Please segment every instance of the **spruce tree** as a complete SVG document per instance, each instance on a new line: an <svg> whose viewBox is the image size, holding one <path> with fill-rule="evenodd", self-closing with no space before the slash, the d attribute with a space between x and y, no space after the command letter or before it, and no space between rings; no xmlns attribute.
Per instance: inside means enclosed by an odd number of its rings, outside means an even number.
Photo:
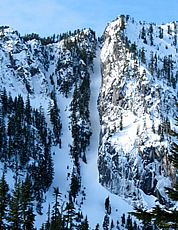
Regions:
<svg viewBox="0 0 178 230"><path fill-rule="evenodd" d="M31 124L31 113L32 109L30 103L30 99L29 94L28 94L25 106L25 110L26 120L28 124Z"/></svg>
<svg viewBox="0 0 178 230"><path fill-rule="evenodd" d="M124 32L125 26L125 15L122 15L120 16L121 20L120 30Z"/></svg>
<svg viewBox="0 0 178 230"><path fill-rule="evenodd" d="M34 227L35 217L34 212L32 207L29 207L26 213L27 218L23 224L23 229L26 230L34 230L35 228Z"/></svg>
<svg viewBox="0 0 178 230"><path fill-rule="evenodd" d="M80 230L89 230L89 226L87 216L86 217L82 223L81 222Z"/></svg>
<svg viewBox="0 0 178 230"><path fill-rule="evenodd" d="M107 214L110 215L111 213L111 207L109 197L107 197L105 201L105 209Z"/></svg>
<svg viewBox="0 0 178 230"><path fill-rule="evenodd" d="M0 154L1 152L0 156L0 160L2 161L6 160L7 156L7 135L6 131L5 120L2 115L2 110L0 106Z"/></svg>
<svg viewBox="0 0 178 230"><path fill-rule="evenodd" d="M100 228L99 224L97 224L95 230L99 230L99 226Z"/></svg>
<svg viewBox="0 0 178 230"><path fill-rule="evenodd" d="M9 194L9 190L8 185L5 179L5 172L4 170L0 181L0 229L7 229L7 223L6 225L5 221L7 218L8 208L10 195Z"/></svg>
<svg viewBox="0 0 178 230"><path fill-rule="evenodd" d="M110 229L112 230L114 227L114 223L112 218Z"/></svg>
<svg viewBox="0 0 178 230"><path fill-rule="evenodd" d="M48 111L50 116L50 120L53 126L53 131L55 138L55 144L59 144L59 147L61 147L61 138L60 140L62 125L60 119L59 113L60 111L57 104L56 95L55 90L53 90L53 92L51 94L51 98L53 101L53 102L52 104L50 100L50 102Z"/></svg>
<svg viewBox="0 0 178 230"><path fill-rule="evenodd" d="M142 38L144 43L147 44L146 35L146 31L143 25L141 32L141 38Z"/></svg>
<svg viewBox="0 0 178 230"><path fill-rule="evenodd" d="M151 213L150 213L139 208L135 208L135 212L131 212L130 214L134 216L139 220L141 221L143 226L144 226L145 229L152 229L151 218L152 218Z"/></svg>
<svg viewBox="0 0 178 230"><path fill-rule="evenodd" d="M119 220L117 220L116 224L116 228L119 230L120 230L119 224Z"/></svg>
<svg viewBox="0 0 178 230"><path fill-rule="evenodd" d="M153 27L151 23L149 28L148 32L149 30L150 42L151 47L153 44Z"/></svg>
<svg viewBox="0 0 178 230"><path fill-rule="evenodd" d="M123 128L123 113L121 111L120 120L120 129L122 132Z"/></svg>
<svg viewBox="0 0 178 230"><path fill-rule="evenodd" d="M129 214L127 218L126 227L126 229L131 230L133 229L132 224L132 220L130 214Z"/></svg>
<svg viewBox="0 0 178 230"><path fill-rule="evenodd" d="M21 202L22 215L22 219L23 223L22 225L24 230L31 229L33 229L35 217L35 214L33 212L33 202L32 191L31 189L32 185L31 185L29 177L27 176L24 182L22 183L21 188L21 198L20 202Z"/></svg>
<svg viewBox="0 0 178 230"><path fill-rule="evenodd" d="M10 201L8 217L9 226L11 230L18 230L22 228L22 215L21 198L21 194L20 190L21 184L20 179L15 185L15 190L14 188L13 194Z"/></svg>
<svg viewBox="0 0 178 230"><path fill-rule="evenodd" d="M53 190L54 203L52 211L51 224L51 230L56 230L60 229L58 230L62 229L61 226L62 221L61 218L61 212L60 214L59 209L60 203L59 205L59 200L61 196L61 192L60 194L59 189L58 187L54 187Z"/></svg>
<svg viewBox="0 0 178 230"><path fill-rule="evenodd" d="M4 117L8 110L8 100L7 93L5 88L3 88L3 91L2 91L0 100L2 104L2 113L3 117Z"/></svg>
<svg viewBox="0 0 178 230"><path fill-rule="evenodd" d="M170 159L172 162L175 168L178 169L178 144L175 142L173 142L171 146L171 155ZM166 188L166 190L170 198L175 201L178 201L178 181L174 186L173 188ZM178 141L178 133L172 130L171 129L170 134L177 139L175 140ZM176 126L178 126L178 117L176 117Z"/></svg>
<svg viewBox="0 0 178 230"><path fill-rule="evenodd" d="M45 224L45 230L50 230L51 224L51 210L50 205L49 203L47 214L48 219L47 220Z"/></svg>
<svg viewBox="0 0 178 230"><path fill-rule="evenodd" d="M160 26L159 28L159 38L162 39L163 37L163 30Z"/></svg>
<svg viewBox="0 0 178 230"><path fill-rule="evenodd" d="M146 62L145 51L144 47L142 47L140 55L141 56L140 59L141 57L141 62L145 64Z"/></svg>
<svg viewBox="0 0 178 230"><path fill-rule="evenodd" d="M155 70L154 67L154 63L155 59L154 58L152 50L150 53L150 60L149 65L149 69L151 73L152 76Z"/></svg>
<svg viewBox="0 0 178 230"><path fill-rule="evenodd" d="M72 196L75 199L80 189L81 185L81 180L80 176L77 171L76 167L74 167L72 172L71 181L70 188L70 192Z"/></svg>
<svg viewBox="0 0 178 230"><path fill-rule="evenodd" d="M146 32L144 27L143 25L141 32L141 38L144 39L146 35Z"/></svg>
<svg viewBox="0 0 178 230"><path fill-rule="evenodd" d="M75 210L75 208L72 200L69 196L69 202L66 203L66 206L64 212L65 212L64 216L65 224L66 229L70 229L70 230L72 229L74 224L73 222L76 215Z"/></svg>
<svg viewBox="0 0 178 230"><path fill-rule="evenodd" d="M121 218L122 224L123 228L125 225L125 215L124 212Z"/></svg>
<svg viewBox="0 0 178 230"><path fill-rule="evenodd" d="M103 226L103 230L109 230L109 224L110 220L109 222L109 217L107 213L104 217Z"/></svg>

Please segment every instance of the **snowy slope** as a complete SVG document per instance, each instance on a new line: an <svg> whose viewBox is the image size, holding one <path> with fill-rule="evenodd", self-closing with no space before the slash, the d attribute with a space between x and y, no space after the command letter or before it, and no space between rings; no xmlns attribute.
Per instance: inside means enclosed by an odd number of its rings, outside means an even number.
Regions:
<svg viewBox="0 0 178 230"><path fill-rule="evenodd" d="M91 229L94 229L98 223L102 228L103 221L105 214L105 206L104 206L106 198L109 197L111 206L110 223L112 219L116 227L116 221L120 221L122 214L133 210L133 207L126 202L125 200L114 194L109 191L105 188L99 183L98 160L98 150L99 140L100 126L98 108L97 102L100 91L101 82L100 61L100 48L97 49L96 57L94 60L94 67L90 77L91 77L91 96L90 100L91 122L92 135L91 137L90 144L87 151L87 164L81 162L82 190L85 195L83 198L83 193L79 193L77 198L76 203L80 204L82 200L82 205L76 205L76 210L78 209L82 212L84 216L87 216ZM73 162L72 157L65 153L69 153L69 144L72 142L71 133L68 127L69 127L70 119L68 118L69 114L67 109L69 106L71 98L66 99L60 95L58 95L58 99L62 102L60 109L61 113L61 117L63 124L62 149L55 151L56 153L53 157L55 164L55 174L54 181L50 189L46 195L46 201L43 207L44 216L37 216L36 221L36 226L39 228L46 220L46 214L48 211L48 205L53 203L53 187L59 187L61 193L63 194L62 197L63 202L67 202L66 193L69 189L70 181L70 176L68 177L72 170ZM154 201L149 206L150 208L153 207Z"/></svg>
<svg viewBox="0 0 178 230"><path fill-rule="evenodd" d="M121 229L121 215L133 210L133 206L151 208L158 202L165 203L167 198L164 191L164 185L169 186L176 181L175 171L168 159L171 139L168 132L171 126L174 130L174 120L177 110L175 104L177 100L177 82L178 72L177 65L178 49L176 41L177 31L177 23L171 23L159 26L152 24L152 33L149 24L136 22L129 17L120 16L108 25L103 35L102 50L98 45L96 50L96 40L93 32L89 30L84 30L61 40L44 45L40 39L30 39L26 41L13 29L4 27L0 28L0 92L5 87L7 91L14 98L20 94L26 100L28 93L33 108L43 108L48 127L53 133L53 129L49 114L49 103L54 104L51 94L54 90L62 124L61 148L57 145L53 145L51 150L54 167L54 179L49 189L44 196L45 200L42 211L43 215L36 214L35 226L39 229L46 220L49 204L52 208L54 201L53 188L57 186L62 194L60 203L65 205L68 201L73 167L77 166L71 152L71 146L75 143L72 136L71 103L74 97L75 88L80 86L85 76L90 77L90 102L89 106L90 120L84 124L87 131L92 131L89 145L86 149L86 158L87 164L82 161L83 152L80 153L79 161L81 180L81 187L74 201L76 212L82 212L84 217L87 216L91 230L99 223L101 229L106 212L105 207L105 199L109 197L111 208L109 220L114 222L115 230L118 222ZM13 172L8 168L6 177L12 191L14 185ZM81 125L82 121L77 111L77 125ZM0 163L0 170L3 171L3 163ZM94 52L97 56L92 60ZM20 179L24 179L25 173Z"/></svg>

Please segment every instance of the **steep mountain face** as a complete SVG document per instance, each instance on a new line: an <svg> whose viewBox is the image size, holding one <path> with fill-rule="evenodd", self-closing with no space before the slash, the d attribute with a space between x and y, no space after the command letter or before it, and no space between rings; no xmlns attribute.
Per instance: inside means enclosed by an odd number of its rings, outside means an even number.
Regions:
<svg viewBox="0 0 178 230"><path fill-rule="evenodd" d="M158 26L154 24L138 23L128 16L120 16L106 27L103 37L101 56L102 83L99 103L101 127L98 164L99 170L99 177L100 183L110 191L131 201L134 205L141 206L145 206L144 193L156 196L160 202L165 202L164 185L169 186L176 181L176 173L168 158L170 143L171 139L169 133L170 128L174 128L174 118L176 114L177 90L177 81L178 77L177 62L178 53L177 38L177 33L178 25L174 23Z"/></svg>
<svg viewBox="0 0 178 230"><path fill-rule="evenodd" d="M176 172L168 158L171 140L169 130L174 128L174 120L177 110L177 84L178 72L177 68L178 54L177 35L178 25L174 23L158 26L154 24L138 23L128 16L121 16L108 24L101 39L102 43L97 42L94 30L83 30L43 39L36 34L27 35L23 37L16 31L8 27L0 27L0 171L5 173L10 189L10 194L13 195L14 184L21 186L28 182L30 186L34 202L29 202L32 209L35 203L37 213L50 213L47 206L53 202L52 188L56 185L56 206L61 205L61 216L65 217L75 209L75 217L70 215L70 220L62 219L67 227L74 221L77 229L83 221L81 211L89 218L93 228L105 219L105 225L110 225L113 218L115 229L121 227L120 220L122 214L133 209L126 201L133 205L152 207L156 196L161 203L167 203L168 199L164 191L164 186L170 186L176 182ZM101 79L101 88L98 103L100 119L100 127L97 111L97 98ZM37 215L37 226L41 227L43 219ZM59 195L61 199L58 204ZM122 226L125 221L124 216ZM100 129L100 138L98 134Z"/></svg>
<svg viewBox="0 0 178 230"><path fill-rule="evenodd" d="M60 111L62 100L69 99L65 109L66 115L70 117L69 127L72 140L69 144L68 154L72 156L72 165L69 173L71 182L68 189L71 191L72 196L76 197L81 185L80 166L80 159L86 160L86 149L90 142L91 130L89 105L90 93L90 73L92 70L96 49L96 42L95 33L91 30L76 31L73 33L67 33L60 36L46 39L41 39L38 35L34 34L21 37L19 33L8 27L0 27L0 117L0 123L1 127L0 140L0 165L1 169L5 168L8 175L12 175L15 180L8 181L12 186L19 178L23 181L27 174L32 186L33 196L39 203L36 211L41 212L41 204L44 198L44 194L50 187L53 181L54 176L52 152L59 152L63 145L61 139L63 122L61 119ZM66 167L69 162L65 162Z"/></svg>

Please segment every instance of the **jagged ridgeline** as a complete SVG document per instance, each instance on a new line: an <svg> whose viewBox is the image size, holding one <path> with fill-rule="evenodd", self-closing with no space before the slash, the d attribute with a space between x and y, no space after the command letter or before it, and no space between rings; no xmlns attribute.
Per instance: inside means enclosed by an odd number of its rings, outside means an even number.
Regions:
<svg viewBox="0 0 178 230"><path fill-rule="evenodd" d="M177 39L178 26L176 22L158 26L153 23L149 24L138 22L128 16L122 15L112 22L108 24L103 35L103 42L101 54L102 84L100 98L100 110L101 128L99 152L99 166L100 182L112 192L125 197L136 205L145 205L142 190L148 195L154 195L158 198L160 202L164 203L166 197L163 187L176 182L176 172L169 160L169 151L171 140L169 133L170 127L174 128L174 121L177 111L176 105L177 99L177 82L178 78L177 59L177 54L178 50Z"/></svg>
<svg viewBox="0 0 178 230"><path fill-rule="evenodd" d="M96 42L95 33L91 30L79 30L52 37L45 38L41 38L36 34L26 35L23 37L16 31L8 27L1 27L0 30L0 127L0 151L1 171L5 168L8 173L11 169L15 184L19 179L23 182L27 174L32 186L33 196L38 202L37 209L40 212L45 192L47 191L52 183L54 175L52 155L52 146L62 147L61 139L62 129L62 122L60 114L60 106L59 95L63 94L63 97L70 97L70 117L71 121L70 125L72 134L73 142L70 148L70 153L74 160L74 168L72 176L73 179L78 178L78 187L72 187L73 181L71 183L72 195L75 197L80 187L80 169L79 160L80 156L86 163L85 149L89 144L91 132L90 127L89 101L90 97L90 72L93 66L93 60L96 50Z"/></svg>

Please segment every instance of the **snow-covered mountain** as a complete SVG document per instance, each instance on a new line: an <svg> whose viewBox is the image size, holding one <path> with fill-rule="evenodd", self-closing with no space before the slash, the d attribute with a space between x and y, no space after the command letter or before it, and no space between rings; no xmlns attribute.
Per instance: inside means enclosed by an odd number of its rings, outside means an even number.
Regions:
<svg viewBox="0 0 178 230"><path fill-rule="evenodd" d="M178 26L176 22L158 26L154 24L138 23L128 16L121 15L107 26L102 37L98 42L94 31L89 29L41 39L36 33L22 37L17 31L5 26L0 28L0 90L1 94L0 109L0 123L1 127L0 142L0 177L5 167L7 181L9 185L11 193L18 178L24 181L27 174L29 176L38 213L43 212L42 216L36 213L36 225L38 229L47 219L48 205L53 205L53 187L59 187L61 194L61 213L65 214L69 200L74 202L75 209L78 214L78 225L87 215L89 224L93 230L98 222L101 230L104 219L114 224L113 229L124 229L124 225L121 221L122 214L132 210L134 206L150 208L157 202L169 204L169 201L164 191L164 186L170 186L176 182L176 173L168 158L171 140L169 133L170 128L174 129L174 120L177 111L176 104L177 100L178 54L177 34ZM111 213L106 210L105 202L109 198ZM42 203L43 209L39 208ZM79 216L82 211L83 217Z"/></svg>
<svg viewBox="0 0 178 230"><path fill-rule="evenodd" d="M159 26L154 24L138 23L128 16L120 16L115 20L108 24L103 35L103 42L101 54L102 83L100 97L100 115L101 127L98 164L99 164L100 183L114 193L124 197L135 205L145 206L144 194L156 196L160 202L164 203L166 198L164 191L164 186L171 186L171 183L176 183L176 174L168 158L170 143L171 139L169 133L170 128L174 129L174 120L177 110L176 106L177 100L177 81L178 77L177 60L178 55L177 36L177 22Z"/></svg>

